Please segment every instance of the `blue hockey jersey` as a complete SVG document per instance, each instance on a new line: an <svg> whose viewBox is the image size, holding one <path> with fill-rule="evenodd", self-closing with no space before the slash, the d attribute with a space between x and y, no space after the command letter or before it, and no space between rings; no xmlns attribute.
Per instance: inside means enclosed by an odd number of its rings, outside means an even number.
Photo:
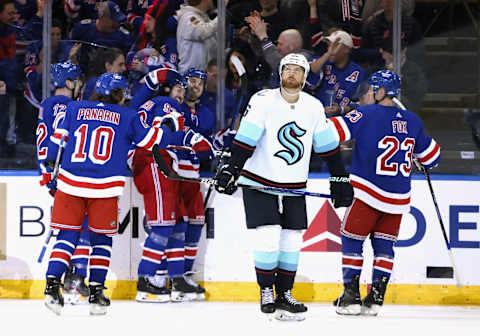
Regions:
<svg viewBox="0 0 480 336"><path fill-rule="evenodd" d="M48 153L48 146L50 139L59 123L65 116L66 105L73 100L67 96L59 95L46 98L40 106L36 132L37 161L40 174L46 173L46 169L43 162L46 160Z"/></svg>
<svg viewBox="0 0 480 336"><path fill-rule="evenodd" d="M57 186L60 191L76 196L94 198L107 198L121 195L125 184L127 154L132 143L149 150L156 142L161 147L165 147L169 137L164 134L165 128L150 128L142 121L136 111L126 107L98 102L82 101L75 101L68 104L66 108L65 118L61 120L55 131L48 148L48 159L54 159L62 136L64 134L66 143L62 157Z"/></svg>
<svg viewBox="0 0 480 336"><path fill-rule="evenodd" d="M361 106L343 116L330 119L337 130L340 142L352 139L356 139L350 176L356 198L379 210L389 213L408 213L410 208L410 200L412 159L416 157L425 168L430 168L438 164L440 157L440 147L433 139L425 134L422 121L417 115L410 111L391 106L372 105Z"/></svg>

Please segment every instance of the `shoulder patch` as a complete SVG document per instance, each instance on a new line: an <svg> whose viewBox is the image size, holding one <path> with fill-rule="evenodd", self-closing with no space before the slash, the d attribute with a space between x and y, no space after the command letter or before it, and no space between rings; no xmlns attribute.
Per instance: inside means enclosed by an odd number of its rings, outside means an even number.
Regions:
<svg viewBox="0 0 480 336"><path fill-rule="evenodd" d="M84 19L79 22L82 24L91 24L92 20L90 19Z"/></svg>

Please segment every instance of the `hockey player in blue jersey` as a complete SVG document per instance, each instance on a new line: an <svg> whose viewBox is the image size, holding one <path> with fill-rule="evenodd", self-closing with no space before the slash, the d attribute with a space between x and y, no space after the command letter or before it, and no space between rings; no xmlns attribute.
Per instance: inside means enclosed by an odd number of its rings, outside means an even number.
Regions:
<svg viewBox="0 0 480 336"><path fill-rule="evenodd" d="M331 197L335 207L349 206L353 198L353 190L340 156L338 139L333 126L327 122L322 104L316 99L302 90L309 72L308 60L302 54L289 54L280 61L279 72L281 80L281 88L260 91L251 98L231 148L231 158L221 169L217 177L217 191L229 194L235 192L237 178L240 183L288 188L297 190L306 188L310 161L312 150L321 155L326 162L331 174L330 183ZM262 312L268 314L276 313L278 319L303 320L302 313L306 312L308 308L291 296L298 265L303 233L307 226L307 220L305 196L282 195L243 188L243 195L247 228L253 231L252 239L253 243L255 272L260 289L260 307Z"/></svg>
<svg viewBox="0 0 480 336"><path fill-rule="evenodd" d="M156 144L163 148L170 144L179 145L184 143L185 131L172 131L166 126L157 128L149 127L142 121L136 111L124 106L126 81L121 75L108 73L101 76L97 82L96 91L92 97L93 101L75 101L67 104L65 115L55 130L48 147L47 162L54 162L63 137L65 141L57 182L57 189L51 218L51 228L60 230L51 254L46 274L47 282L45 291L47 308L59 315L63 306L63 297L60 291L60 280L69 265L70 259L77 244L85 215L89 216L88 229L90 233L92 249L90 260L89 291L90 314L95 315L105 314L110 301L103 293L105 281L109 267L112 247L112 236L116 234L118 227L118 196L122 195L127 173L126 161L128 150L133 142L138 147L150 149ZM48 184L52 178L46 173L42 184Z"/></svg>
<svg viewBox="0 0 480 336"><path fill-rule="evenodd" d="M383 70L373 73L368 81L370 93L374 95L375 104L359 107L342 117L336 117L331 119L337 130L340 141L356 139L350 176L354 188L355 198L352 205L347 211L341 227L342 243L342 268L344 291L336 302L336 313L346 315L376 315L383 304L385 294L394 263L394 244L398 237L402 216L410 211L411 180L412 160L416 158L426 169L436 166L440 158L440 148L433 138L426 135L420 117L408 110L403 110L394 106L392 98L398 97L401 86L401 81L398 75L388 70ZM371 290L362 301L360 297L359 281L363 263L363 243L369 236L374 254Z"/></svg>

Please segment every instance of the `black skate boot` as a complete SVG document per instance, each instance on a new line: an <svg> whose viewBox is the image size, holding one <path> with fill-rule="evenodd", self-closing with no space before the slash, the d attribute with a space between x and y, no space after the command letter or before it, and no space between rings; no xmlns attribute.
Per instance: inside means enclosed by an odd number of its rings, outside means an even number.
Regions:
<svg viewBox="0 0 480 336"><path fill-rule="evenodd" d="M265 287L260 289L260 307L262 312L266 314L271 314L275 312L276 308L273 288L269 287Z"/></svg>
<svg viewBox="0 0 480 336"><path fill-rule="evenodd" d="M302 303L298 302L292 295L291 290L288 290L283 292L278 293L275 302L276 311L277 313L275 317L276 319L284 321L301 321L305 319L304 313L307 311L307 307Z"/></svg>
<svg viewBox="0 0 480 336"><path fill-rule="evenodd" d="M89 291L88 287L85 283L85 277L81 276L82 275L75 274L75 267L71 266L67 271L64 278L64 294L66 302L74 305L84 302L86 303L86 299L89 295Z"/></svg>
<svg viewBox="0 0 480 336"><path fill-rule="evenodd" d="M64 305L64 299L60 290L62 286L60 280L54 277L47 277L46 284L46 288L44 292L45 296L45 306L59 316Z"/></svg>
<svg viewBox="0 0 480 336"><path fill-rule="evenodd" d="M196 291L197 295L195 300L200 301L206 300L205 299L205 289L193 280L193 272L186 272L184 276L186 282L190 285L196 288Z"/></svg>
<svg viewBox="0 0 480 336"><path fill-rule="evenodd" d="M373 282L370 291L367 295L362 301L362 305L361 310L362 315L377 316L378 313L383 303L386 290L389 279L383 275L380 279Z"/></svg>
<svg viewBox="0 0 480 336"><path fill-rule="evenodd" d="M108 297L104 296L103 291L106 287L102 285L89 285L89 290L90 294L89 297L90 311L90 315L105 315L107 311L107 307L110 306L110 300Z"/></svg>
<svg viewBox="0 0 480 336"><path fill-rule="evenodd" d="M171 301L174 302L191 301L197 299L197 288L191 285L187 282L183 276L179 277L173 278L171 283L172 287L171 294Z"/></svg>
<svg viewBox="0 0 480 336"><path fill-rule="evenodd" d="M146 277L139 276L137 284L137 292L136 301L141 302L146 302L161 303L170 301L171 290L166 287L166 278L158 276Z"/></svg>
<svg viewBox="0 0 480 336"><path fill-rule="evenodd" d="M342 294L336 301L336 310L337 314L344 315L359 315L361 311L361 302L359 288L359 282L360 276L356 275L348 285L344 285L344 290Z"/></svg>

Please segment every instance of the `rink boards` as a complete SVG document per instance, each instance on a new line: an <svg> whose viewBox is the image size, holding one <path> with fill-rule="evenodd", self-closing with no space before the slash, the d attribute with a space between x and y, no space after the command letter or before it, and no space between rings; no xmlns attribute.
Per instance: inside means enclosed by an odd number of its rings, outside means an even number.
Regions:
<svg viewBox="0 0 480 336"><path fill-rule="evenodd" d="M402 304L480 304L480 269L477 265L480 255L480 215L479 211L480 176L433 176L433 184L447 233L450 238L455 260L461 280L464 286L460 289L455 286L456 282L449 273L451 264L427 184L422 176L415 176L412 182L412 210L402 221L391 284L386 302ZM52 199L45 189L39 186L37 177L34 172L2 172L0 176L0 298L43 298L44 275L52 242L42 264L36 262L48 230ZM206 239L204 230L195 267L197 279L205 285L209 294L207 299L215 301L256 301L258 296L253 265L250 233L246 229L241 195L238 191L234 197L216 194L210 205L214 210L214 239ZM300 300L324 302L334 299L341 291L341 261L339 228L345 210L334 210L329 201L321 198L309 197L306 202L310 226L305 233L295 291ZM129 180L119 203L120 234L115 237L107 286L114 299L130 299L135 297L136 273L141 254L141 246L146 236L143 226L143 199ZM308 190L328 194L329 187L326 175L313 175L308 184ZM365 245L364 271L362 275L362 284L368 284L371 272L372 254L368 241Z"/></svg>

